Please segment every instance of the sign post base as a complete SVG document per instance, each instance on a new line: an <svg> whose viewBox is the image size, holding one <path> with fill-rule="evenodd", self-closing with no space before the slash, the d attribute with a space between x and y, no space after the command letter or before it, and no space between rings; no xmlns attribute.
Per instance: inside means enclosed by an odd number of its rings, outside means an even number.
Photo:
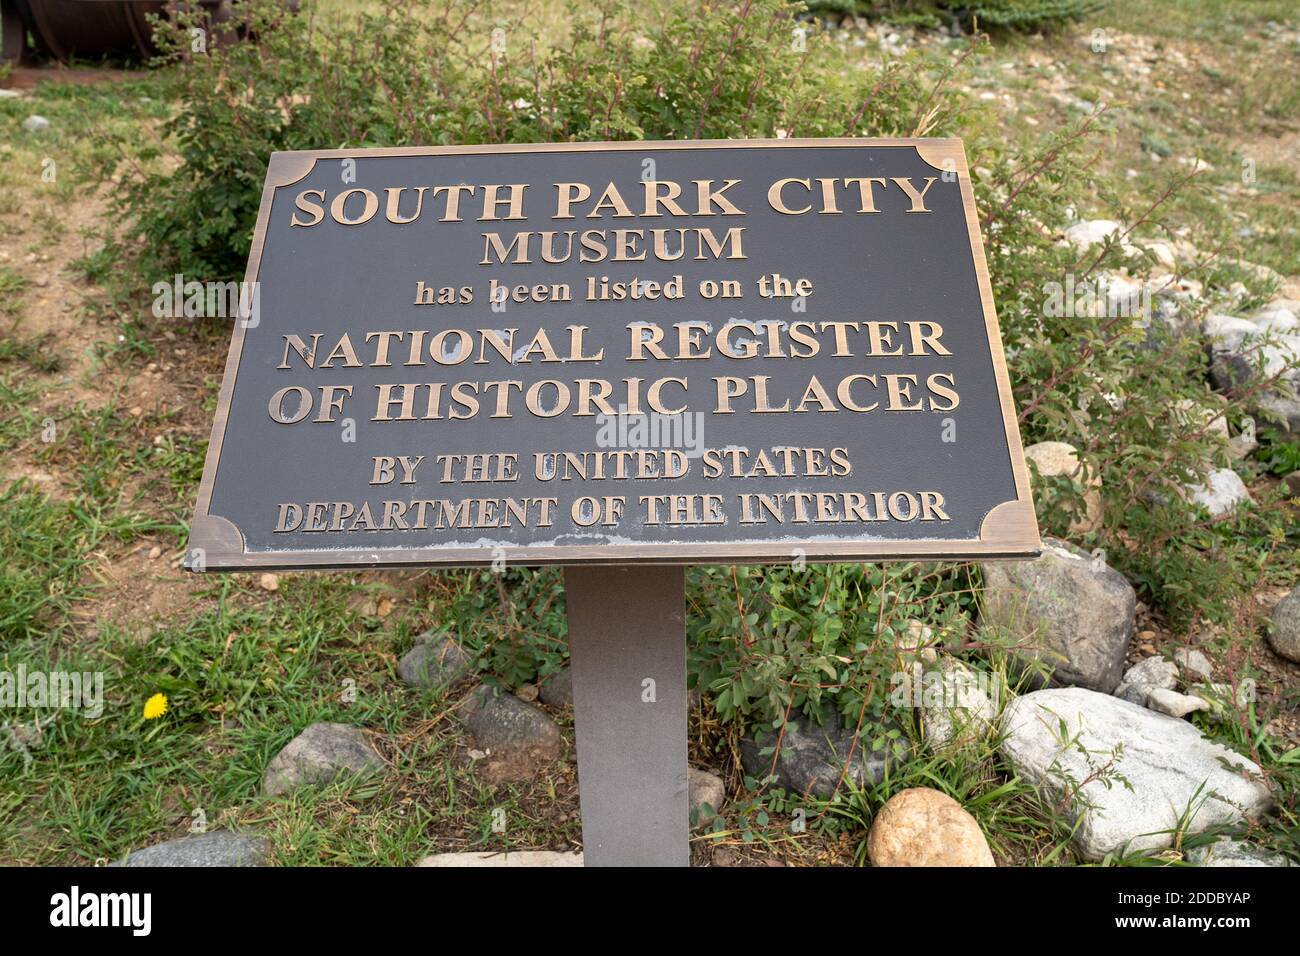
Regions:
<svg viewBox="0 0 1300 956"><path fill-rule="evenodd" d="M565 576L585 866L689 866L689 829L684 568L663 566L569 566Z"/></svg>

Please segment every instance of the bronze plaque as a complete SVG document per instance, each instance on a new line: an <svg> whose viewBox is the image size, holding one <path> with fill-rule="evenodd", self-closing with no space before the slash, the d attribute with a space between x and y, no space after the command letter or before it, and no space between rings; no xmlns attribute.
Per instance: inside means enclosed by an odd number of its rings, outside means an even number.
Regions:
<svg viewBox="0 0 1300 956"><path fill-rule="evenodd" d="M1034 555L1039 541L962 143L954 139L829 139L407 148L277 153L271 156L246 277L247 309L236 322L190 537L190 567L201 569L430 565L721 563Z"/></svg>

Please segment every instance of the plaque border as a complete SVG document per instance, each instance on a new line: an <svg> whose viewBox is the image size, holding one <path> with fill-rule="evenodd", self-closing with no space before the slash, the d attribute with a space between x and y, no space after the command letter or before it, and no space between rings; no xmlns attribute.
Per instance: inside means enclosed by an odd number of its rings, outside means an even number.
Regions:
<svg viewBox="0 0 1300 956"><path fill-rule="evenodd" d="M198 571L341 569L361 567L487 567L496 559L515 566L573 565L789 563L793 551L803 551L806 562L848 562L901 559L1031 558L1041 554L1041 544L964 148L961 138L839 138L816 138L600 142L276 151L270 156L244 279L248 285L257 280L275 190L303 180L321 159L560 152L786 148L909 148L934 169L957 173L1017 497L995 506L984 516L977 539L930 538L910 540L817 540L735 543L676 543L500 546L496 549L455 547L314 549L247 552L243 533L228 519L209 511L245 335L244 323L235 321L188 540L185 567Z"/></svg>

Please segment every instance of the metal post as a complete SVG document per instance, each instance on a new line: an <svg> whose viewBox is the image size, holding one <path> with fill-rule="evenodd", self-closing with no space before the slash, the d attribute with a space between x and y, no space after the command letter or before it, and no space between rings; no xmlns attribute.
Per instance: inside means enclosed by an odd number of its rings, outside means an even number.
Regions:
<svg viewBox="0 0 1300 956"><path fill-rule="evenodd" d="M636 566L591 567L570 566L565 575L585 865L689 866L689 818L687 760L687 707L683 567Z"/></svg>

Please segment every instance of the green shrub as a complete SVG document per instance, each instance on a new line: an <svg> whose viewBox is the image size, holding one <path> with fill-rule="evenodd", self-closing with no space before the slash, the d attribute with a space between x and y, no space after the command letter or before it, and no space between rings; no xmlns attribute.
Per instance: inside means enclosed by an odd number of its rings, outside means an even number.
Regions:
<svg viewBox="0 0 1300 956"><path fill-rule="evenodd" d="M1104 7L1106 0L815 0L808 5L814 13L849 13L888 20L893 23L932 26L946 25L954 21L968 28L997 28L1009 30L1042 30L1065 25L1078 20Z"/></svg>
<svg viewBox="0 0 1300 956"><path fill-rule="evenodd" d="M1102 479L1106 523L1098 533L1074 534L1068 528L1079 490L1065 481L1045 482L1037 494L1043 529L1106 552L1154 604L1179 624L1211 619L1247 639L1241 610L1263 577L1295 563L1284 512L1267 501L1217 522L1183 501L1180 488L1225 461L1226 451L1202 430L1180 428L1169 417L1174 402L1211 403L1200 337L1147 331L1129 319L1054 315L1043 306L1046 283L1085 280L1125 264L1138 276L1150 267L1115 244L1081 253L1058 240L1076 205L1112 204L1112 218L1154 229L1153 210L1127 210L1100 195L1088 172L1102 130L1093 118L1074 131L1026 143L1011 142L954 88L966 67L942 54L909 53L882 66L853 62L816 30L798 44L793 9L782 0L676 6L649 24L634 3L609 0L574 8L571 33L559 46L539 51L505 34L505 51L492 49L492 36L469 33L455 7L402 1L344 24L283 17L276 6L245 2L236 7L260 41L182 58L184 29L170 35L177 109L151 155L119 185L127 220L124 250L147 276L181 271L212 279L237 276L244 267L267 155L275 149L552 141L854 135L965 135L1024 441L1067 440ZM962 566L885 565L692 570L688 585L692 683L710 694L715 712L735 726L777 721L831 699L845 714L883 713L888 680L897 667L895 642L915 618L953 641L967 642L978 578ZM434 578L443 618L511 686L549 674L563 662L563 608L557 571L511 571L507 575L453 574ZM1024 19L1028 10L1083 8L1065 4L1014 5ZM1220 408L1234 422L1246 413L1239 399ZM1178 183L1159 202L1177 202Z"/></svg>
<svg viewBox="0 0 1300 956"><path fill-rule="evenodd" d="M909 640L909 621L925 622L932 632L930 643L963 643L973 597L965 567L901 563L888 565L836 564L802 567L695 568L690 574L688 592L689 669L693 686L708 694L720 719L744 724L782 722L789 717L818 713L827 700L855 723L863 707L873 719L884 716L893 676L906 663L899 647Z"/></svg>
<svg viewBox="0 0 1300 956"><path fill-rule="evenodd" d="M215 47L207 55L191 55L186 18L158 26L162 63L176 63L174 94L181 106L164 127L165 138L142 152L140 165L126 168L120 194L127 214L126 251L150 274L184 273L211 279L238 278L246 263L267 157L274 150L333 147L661 139L844 135L906 135L949 114L947 102L919 118L916 104L927 101L927 78L901 61L853 83L813 69L827 47L817 36L796 44L790 7L779 0L680 7L655 27L645 27L626 0L573 5L573 31L566 45L540 54L503 29L496 42L490 33L471 34L454 1L396 0L379 13L362 14L344 23L320 23L308 15L288 16L274 0L238 4L235 22L258 37L258 42Z"/></svg>
<svg viewBox="0 0 1300 956"><path fill-rule="evenodd" d="M562 570L557 568L530 569L513 568L497 573L490 571L451 572L437 576L435 592L441 619L456 629L451 635L476 657L477 666L499 677L509 688L546 678L566 665L567 653L565 637L567 631Z"/></svg>
<svg viewBox="0 0 1300 956"><path fill-rule="evenodd" d="M1077 190L1088 182L1075 171L1094 129L1087 119L1078 131L1067 132L1027 151L1015 147L981 158L990 176L976 188L991 199L983 224L990 270L1025 445L1044 440L1066 441L1078 449L1086 465L1101 478L1105 525L1099 533L1081 536L1069 532L1069 513L1082 507L1079 489L1064 481L1042 485L1035 496L1043 531L1104 548L1109 562L1127 574L1180 628L1202 619L1226 626L1238 625L1237 612L1269 564L1294 567L1295 553L1288 549L1273 553L1285 540L1289 516L1273 499L1214 520L1184 500L1184 487L1203 481L1208 468L1232 465L1225 446L1204 427L1185 427L1172 411L1182 404L1216 411L1235 423L1248 414L1245 400L1224 401L1210 392L1206 353L1196 328L1211 303L1185 307L1182 324L1170 329L1154 318L1145 326L1125 316L1056 315L1043 307L1046 281L1062 283L1069 275L1077 287L1125 265L1136 276L1150 270L1115 241L1084 251L1050 240L1062 231L1066 207L1084 199ZM1186 182L1177 181L1146 210L1119 210L1111 217L1127 222L1151 221L1164 203L1176 201Z"/></svg>

